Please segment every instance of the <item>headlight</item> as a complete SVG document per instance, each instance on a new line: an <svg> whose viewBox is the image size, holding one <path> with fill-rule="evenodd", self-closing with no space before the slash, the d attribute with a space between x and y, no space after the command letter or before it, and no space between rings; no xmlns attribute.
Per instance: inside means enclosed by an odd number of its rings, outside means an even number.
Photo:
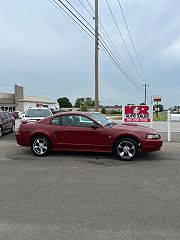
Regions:
<svg viewBox="0 0 180 240"><path fill-rule="evenodd" d="M160 139L162 137L158 134L148 134L146 138L147 139Z"/></svg>

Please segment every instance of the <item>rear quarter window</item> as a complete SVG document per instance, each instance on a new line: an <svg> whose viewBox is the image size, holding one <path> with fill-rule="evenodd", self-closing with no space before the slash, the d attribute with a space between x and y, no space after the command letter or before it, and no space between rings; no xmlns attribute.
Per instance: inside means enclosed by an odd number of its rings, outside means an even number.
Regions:
<svg viewBox="0 0 180 240"><path fill-rule="evenodd" d="M52 125L60 125L60 118L58 117L54 118L53 118L50 123Z"/></svg>

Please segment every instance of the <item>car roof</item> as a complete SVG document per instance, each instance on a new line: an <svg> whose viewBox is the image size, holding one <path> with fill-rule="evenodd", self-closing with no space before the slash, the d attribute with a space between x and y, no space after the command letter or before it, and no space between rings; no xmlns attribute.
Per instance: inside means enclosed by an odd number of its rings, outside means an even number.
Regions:
<svg viewBox="0 0 180 240"><path fill-rule="evenodd" d="M55 116L61 116L74 115L78 115L86 117L90 118L88 117L92 118L93 117L89 114L94 113L100 113L98 112L91 112L77 111L69 111L67 112L62 112L52 115Z"/></svg>
<svg viewBox="0 0 180 240"><path fill-rule="evenodd" d="M35 109L43 109L44 111L44 109L48 110L46 109L50 110L50 108L46 107L31 107L26 110Z"/></svg>
<svg viewBox="0 0 180 240"><path fill-rule="evenodd" d="M79 115L88 116L89 114L89 112L77 111L70 111L66 112L61 112L54 115Z"/></svg>

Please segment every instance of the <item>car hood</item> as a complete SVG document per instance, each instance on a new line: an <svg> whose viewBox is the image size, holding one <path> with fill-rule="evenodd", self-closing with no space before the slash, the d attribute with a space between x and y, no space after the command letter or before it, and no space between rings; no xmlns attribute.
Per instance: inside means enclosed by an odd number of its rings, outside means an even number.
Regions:
<svg viewBox="0 0 180 240"><path fill-rule="evenodd" d="M157 134L157 130L154 129L149 127L140 125L133 123L119 123L112 126L113 129L119 129L129 131L127 130L132 131L145 132Z"/></svg>

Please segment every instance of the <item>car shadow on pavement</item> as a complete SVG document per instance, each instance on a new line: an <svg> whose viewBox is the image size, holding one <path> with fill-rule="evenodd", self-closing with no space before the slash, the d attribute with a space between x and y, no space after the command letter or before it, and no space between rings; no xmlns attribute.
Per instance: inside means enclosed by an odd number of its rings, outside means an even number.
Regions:
<svg viewBox="0 0 180 240"><path fill-rule="evenodd" d="M8 155L6 156L12 160L27 162L31 161L35 161L40 162L40 161L48 163L51 162L56 162L54 161L61 163L66 161L67 163L69 162L86 163L95 165L100 166L108 167L109 166L116 166L129 165L146 162L148 162L161 161L165 159L158 154L156 153L150 153L142 154L140 153L137 157L137 158L131 161L124 161L120 160L115 157L110 153L103 153L81 152L53 152L47 156L43 157L38 157L32 154L31 150L28 148L23 148L19 150L17 154L13 155Z"/></svg>
<svg viewBox="0 0 180 240"><path fill-rule="evenodd" d="M108 166L119 165L123 165L136 164L137 162L150 161L157 160L155 161L161 160L164 158L159 158L160 156L158 152L148 153L144 154L140 153L138 155L134 160L130 161L123 161L117 158L113 155L110 153L104 153L84 152L68 152L64 151L62 152L54 152L50 154L51 158L59 158L73 159L77 161L81 161L90 163L98 165Z"/></svg>
<svg viewBox="0 0 180 240"><path fill-rule="evenodd" d="M133 161L122 161L118 159L110 153L106 153L84 152L65 152L67 151L59 152L60 151L51 153L51 157L54 158L66 158L67 161L68 159L80 162L86 162L92 164L104 166L124 165L133 163Z"/></svg>

